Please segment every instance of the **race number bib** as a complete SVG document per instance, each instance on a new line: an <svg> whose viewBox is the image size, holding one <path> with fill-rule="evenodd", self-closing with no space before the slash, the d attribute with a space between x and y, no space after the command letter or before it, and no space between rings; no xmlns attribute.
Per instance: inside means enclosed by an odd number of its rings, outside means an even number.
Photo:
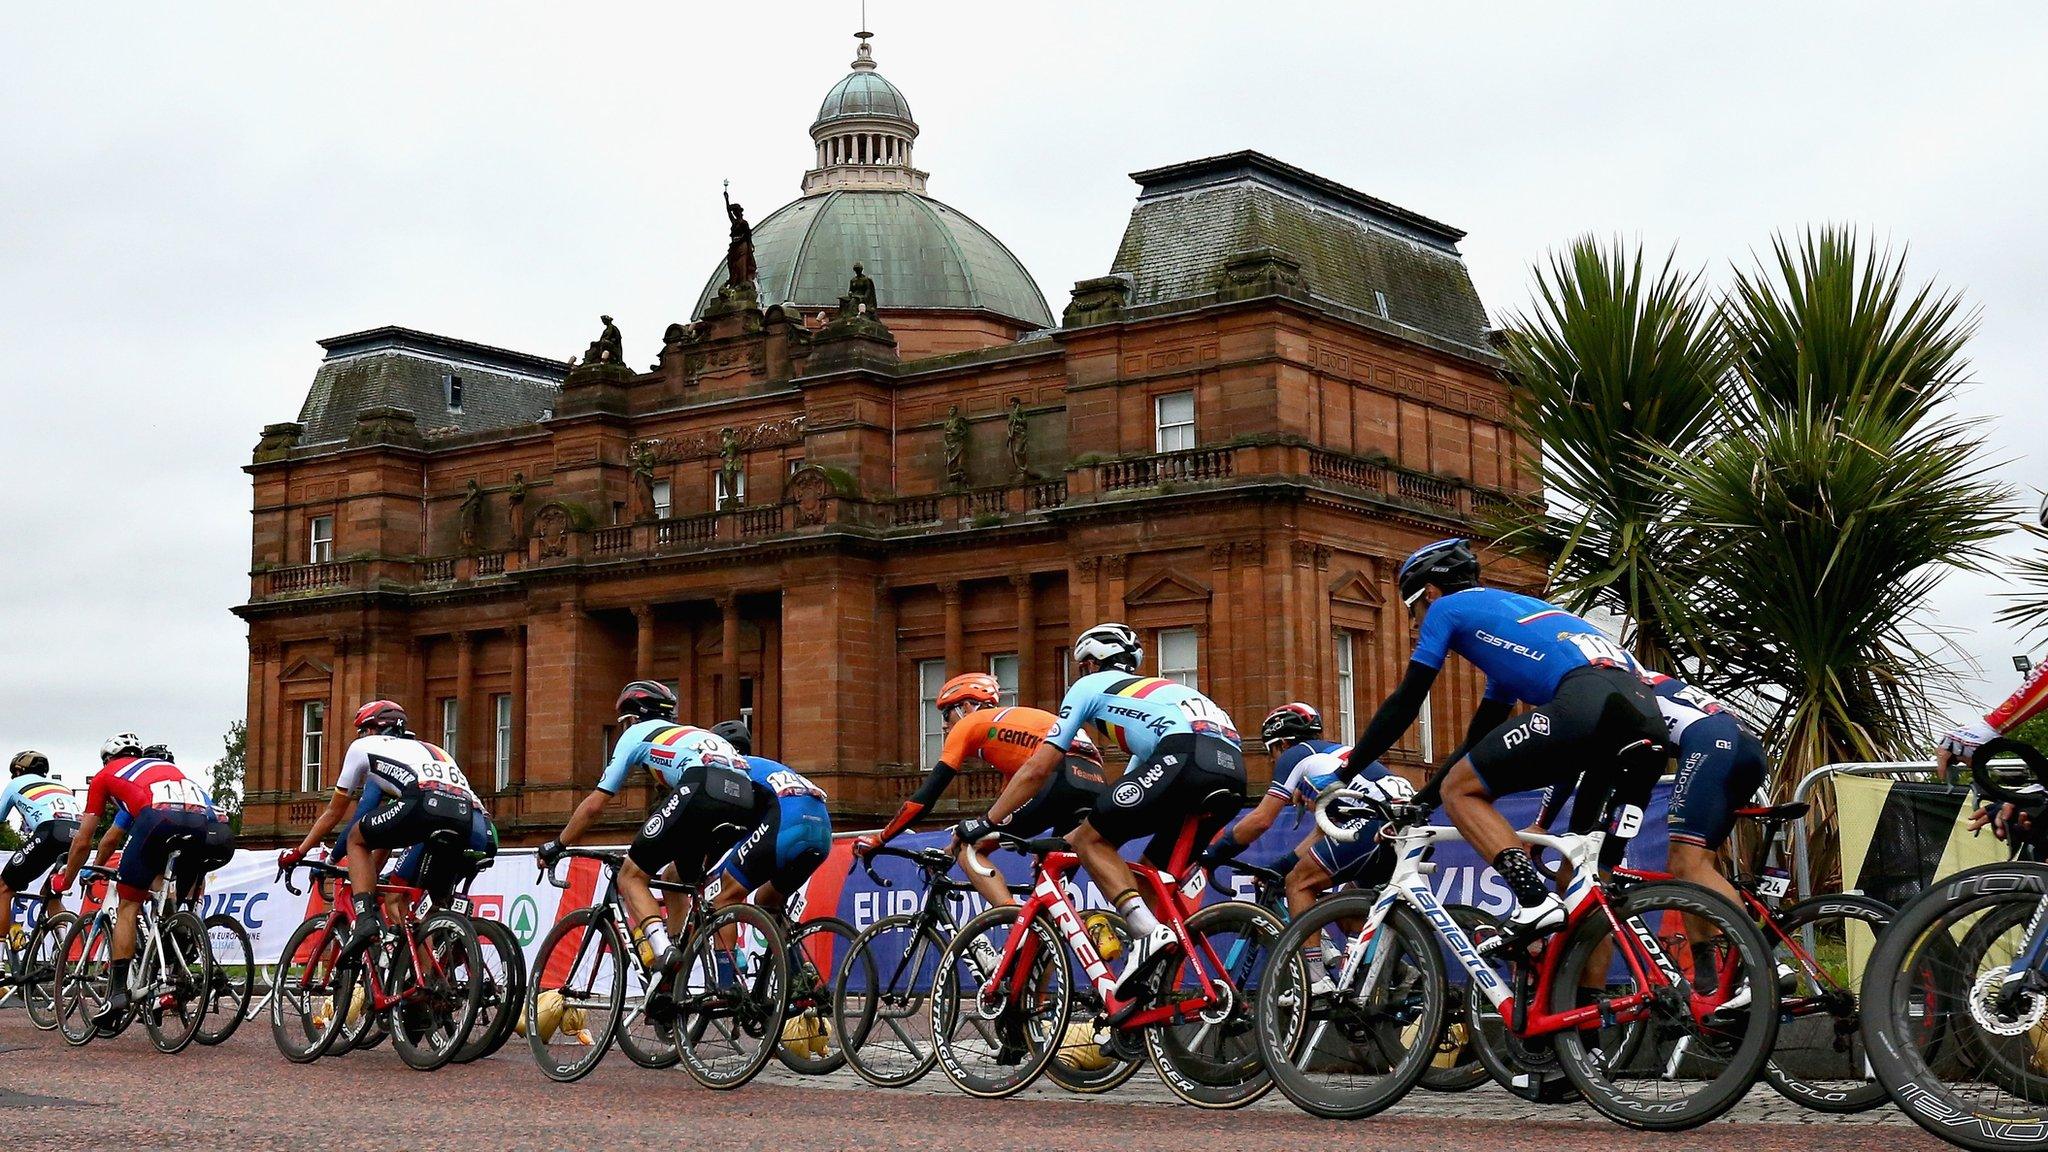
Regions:
<svg viewBox="0 0 2048 1152"><path fill-rule="evenodd" d="M1628 669L1636 668L1635 660L1629 652L1603 635L1595 633L1561 633L1560 637L1576 646L1589 664L1597 666L1610 666Z"/></svg>
<svg viewBox="0 0 2048 1152"><path fill-rule="evenodd" d="M187 779L158 780L150 785L151 805L159 807L207 807L207 800L203 791Z"/></svg>

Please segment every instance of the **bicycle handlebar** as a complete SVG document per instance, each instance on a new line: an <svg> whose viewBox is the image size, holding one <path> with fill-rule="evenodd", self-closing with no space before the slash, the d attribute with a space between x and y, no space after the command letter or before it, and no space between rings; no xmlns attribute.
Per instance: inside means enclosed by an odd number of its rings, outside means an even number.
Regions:
<svg viewBox="0 0 2048 1152"><path fill-rule="evenodd" d="M626 849L584 848L565 846L560 852L553 864L541 869L548 882L555 887L567 889L568 879L558 875L560 863L564 860L581 858L598 860L616 867L626 859Z"/></svg>
<svg viewBox="0 0 2048 1152"><path fill-rule="evenodd" d="M1970 769L1973 783L1980 796L1988 802L2012 805L2023 810L2038 811L2048 807L2048 755L2028 744L2004 736L1982 744L1971 756ZM1993 778L1989 770L1991 758L2001 755L2011 757L2024 763L2033 777L2033 782L2015 788L2007 787Z"/></svg>
<svg viewBox="0 0 2048 1152"><path fill-rule="evenodd" d="M299 869L303 868L314 875L316 881L322 879L345 878L348 874L347 869L328 862L303 858L289 866L279 866L278 877L292 895L303 895L303 889L295 886L292 881L293 874Z"/></svg>
<svg viewBox="0 0 2048 1152"><path fill-rule="evenodd" d="M910 861L927 873L943 874L949 871L953 863L952 857L939 848L928 848L916 851L911 851L879 844L862 859L863 868L872 881L884 888L894 888L893 883L876 872L873 859L880 857L898 858Z"/></svg>

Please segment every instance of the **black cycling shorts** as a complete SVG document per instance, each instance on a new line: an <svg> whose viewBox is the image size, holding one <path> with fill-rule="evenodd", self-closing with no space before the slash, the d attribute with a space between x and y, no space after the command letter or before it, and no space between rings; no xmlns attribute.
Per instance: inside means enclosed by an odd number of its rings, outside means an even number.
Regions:
<svg viewBox="0 0 2048 1152"><path fill-rule="evenodd" d="M78 827L77 821L53 817L40 824L0 871L0 883L17 894L23 893L39 878L62 859L68 851Z"/></svg>
<svg viewBox="0 0 2048 1152"><path fill-rule="evenodd" d="M237 845L237 839L232 827L226 820L215 819L210 822L193 847L182 854L178 863L178 883L181 894L188 896L197 894L207 874L231 862Z"/></svg>
<svg viewBox="0 0 2048 1152"><path fill-rule="evenodd" d="M1632 672L1614 667L1583 667L1566 674L1551 702L1508 720L1480 739L1468 752L1473 767L1493 798L1578 781L1578 798L1574 804L1571 831L1588 832L1610 803L1644 806L1668 756L1667 731L1651 687Z"/></svg>
<svg viewBox="0 0 2048 1152"><path fill-rule="evenodd" d="M696 765L682 771L676 787L646 820L628 850L628 858L650 877L673 864L678 883L700 884L711 865L759 823L761 815L774 800L743 772L731 768Z"/></svg>
<svg viewBox="0 0 2048 1152"><path fill-rule="evenodd" d="M475 805L465 797L443 792L431 793L409 789L388 800L356 822L356 835L365 847L375 851L403 848L426 842L433 834L444 831L454 834L460 843L468 840Z"/></svg>
<svg viewBox="0 0 2048 1152"><path fill-rule="evenodd" d="M1002 830L1012 835L1029 838L1051 835L1064 836L1090 815L1108 787L1094 763L1078 757L1069 757L1063 765L1050 774L1037 793L1014 813Z"/></svg>
<svg viewBox="0 0 2048 1152"><path fill-rule="evenodd" d="M1206 844L1241 808L1247 787L1242 752L1238 746L1215 736L1175 733L1162 738L1144 761L1130 763L1119 781L1102 792L1087 821L1105 839L1117 846L1141 836L1153 836L1144 853L1146 861L1164 868L1187 821L1197 818L1194 844ZM1220 791L1227 795L1216 800L1209 799Z"/></svg>

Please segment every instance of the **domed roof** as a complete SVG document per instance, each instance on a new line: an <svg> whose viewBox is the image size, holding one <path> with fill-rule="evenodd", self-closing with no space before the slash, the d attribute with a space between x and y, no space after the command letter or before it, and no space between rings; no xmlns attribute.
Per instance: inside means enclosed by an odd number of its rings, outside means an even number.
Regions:
<svg viewBox="0 0 2048 1152"><path fill-rule="evenodd" d="M842 119L883 117L909 121L913 119L907 100L895 86L873 69L872 62L861 61L868 64L866 68L857 67L827 92L812 129Z"/></svg>
<svg viewBox="0 0 2048 1152"><path fill-rule="evenodd" d="M875 284L878 308L984 310L1038 327L1052 327L1053 317L1033 278L1003 244L969 217L930 197L909 191L848 189L807 196L782 207L754 226L753 236L762 304L793 302L806 310L836 307L858 261ZM701 317L727 278L722 261L708 280L692 314Z"/></svg>

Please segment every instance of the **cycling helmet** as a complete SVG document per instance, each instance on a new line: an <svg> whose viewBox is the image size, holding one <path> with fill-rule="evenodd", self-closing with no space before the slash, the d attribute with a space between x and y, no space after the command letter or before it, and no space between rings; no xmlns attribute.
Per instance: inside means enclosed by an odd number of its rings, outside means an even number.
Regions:
<svg viewBox="0 0 2048 1152"><path fill-rule="evenodd" d="M648 680L636 680L628 684L621 690L616 703L616 714L621 722L655 719L674 719L678 702L675 692L660 682Z"/></svg>
<svg viewBox="0 0 2048 1152"><path fill-rule="evenodd" d="M154 744L143 749L142 754L145 758L157 759L169 763L175 763L175 758L168 746L161 744Z"/></svg>
<svg viewBox="0 0 2048 1152"><path fill-rule="evenodd" d="M936 708L942 717L958 706L994 707L999 703L1000 685L994 676L984 672L974 672L953 677L943 685L936 700Z"/></svg>
<svg viewBox="0 0 2048 1152"><path fill-rule="evenodd" d="M1403 602L1413 607L1425 590L1432 586L1447 592L1456 591L1478 585L1481 565L1466 539L1452 538L1432 543L1413 553L1400 567L1398 577Z"/></svg>
<svg viewBox="0 0 2048 1152"><path fill-rule="evenodd" d="M1265 717L1261 727L1261 740L1270 752L1277 743L1294 743L1320 736L1323 731L1323 722L1319 712L1312 706L1299 702L1291 702L1278 707Z"/></svg>
<svg viewBox="0 0 2048 1152"><path fill-rule="evenodd" d="M10 763L10 776L18 776L29 774L47 776L50 771L50 762L45 754L32 750L26 750L15 754Z"/></svg>
<svg viewBox="0 0 2048 1152"><path fill-rule="evenodd" d="M103 764L119 757L140 755L143 747L139 736L131 732L125 732L109 737L101 746L100 753Z"/></svg>
<svg viewBox="0 0 2048 1152"><path fill-rule="evenodd" d="M402 707L393 701L379 699L367 703L360 708L355 718L355 728L360 733L366 732L385 735L401 735L406 731L408 719Z"/></svg>
<svg viewBox="0 0 2048 1152"><path fill-rule="evenodd" d="M743 755L751 755L752 748L750 728L745 720L728 720L716 724L709 730L715 735L724 739Z"/></svg>
<svg viewBox="0 0 2048 1152"><path fill-rule="evenodd" d="M1143 645L1135 631L1122 623L1104 623L1091 628L1081 634L1074 643L1071 655L1076 664L1086 660L1094 660L1100 669L1114 669L1135 673L1144 656Z"/></svg>
<svg viewBox="0 0 2048 1152"><path fill-rule="evenodd" d="M1078 731L1068 749L1068 754L1080 757L1093 763L1099 767L1104 763L1101 751L1085 731Z"/></svg>

